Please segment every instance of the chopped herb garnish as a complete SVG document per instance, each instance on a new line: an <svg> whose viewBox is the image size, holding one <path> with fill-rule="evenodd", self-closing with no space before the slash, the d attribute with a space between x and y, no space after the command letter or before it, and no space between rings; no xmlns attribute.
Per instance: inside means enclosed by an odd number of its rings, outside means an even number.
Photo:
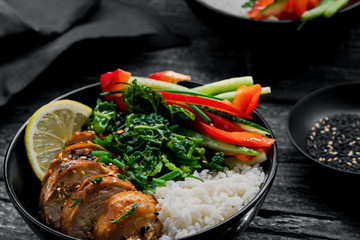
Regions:
<svg viewBox="0 0 360 240"><path fill-rule="evenodd" d="M70 206L68 207L71 208L72 208L81 202L81 198L76 198L72 199L69 199L75 202Z"/></svg>
<svg viewBox="0 0 360 240"><path fill-rule="evenodd" d="M89 179L91 183L95 184L102 181L103 177L104 176L100 176L98 177L92 178L92 179L88 177L88 179Z"/></svg>
<svg viewBox="0 0 360 240"><path fill-rule="evenodd" d="M136 201L131 207L131 209L130 210L126 212L122 215L116 219L112 221L109 222L111 223L117 223L120 219L130 215L134 214L135 210L138 206L138 204Z"/></svg>
<svg viewBox="0 0 360 240"><path fill-rule="evenodd" d="M62 162L61 164L61 168L57 171L60 173L68 166L72 163L70 162Z"/></svg>

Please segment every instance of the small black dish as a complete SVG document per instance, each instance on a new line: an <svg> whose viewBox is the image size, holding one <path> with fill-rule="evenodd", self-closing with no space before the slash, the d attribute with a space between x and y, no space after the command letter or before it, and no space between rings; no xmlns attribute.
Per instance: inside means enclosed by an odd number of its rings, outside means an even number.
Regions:
<svg viewBox="0 0 360 240"><path fill-rule="evenodd" d="M347 171L330 166L319 161L309 154L306 148L306 140L309 132L316 122L318 122L320 118L337 114L360 114L360 99L358 96L360 89L360 83L345 83L343 84L335 85L323 88L313 92L303 98L296 103L289 115L287 128L289 137L294 146L304 155L321 166L334 170L338 172L356 175L360 175L360 172Z"/></svg>
<svg viewBox="0 0 360 240"><path fill-rule="evenodd" d="M247 40L250 42L257 40L268 47L270 47L269 41L274 40L274 42L281 40L282 44L286 43L286 40L302 37L301 42L307 39L307 36L311 35L311 42L314 43L314 37L322 37L325 39L329 36L336 36L337 30L341 31L354 21L360 12L360 1L353 2L339 11L339 12L330 18L321 17L310 20L298 31L299 26L302 24L302 20L266 20L250 19L245 17L241 17L216 8L200 0L186 0L189 7L197 18L206 26L224 38L238 44Z"/></svg>
<svg viewBox="0 0 360 240"><path fill-rule="evenodd" d="M21 216L34 232L42 239L51 239L55 240L62 239L75 240L76 238L66 235L49 227L43 222L39 213L39 200L41 183L35 176L27 159L24 143L24 137L27 121L18 131L9 145L5 158L4 165L4 175L5 185L11 201ZM243 208L230 218L218 224L203 231L181 238L181 240L216 239L231 239L235 234L239 234L244 231L254 218L261 207L274 180L277 169L277 146L275 141L268 153L268 160L261 164L265 173L265 181L258 194ZM81 102L93 108L101 91L100 84L96 83L70 92L54 100L65 99L69 99ZM269 126L261 115L255 111L252 115L254 121L272 132ZM200 84L192 83L183 84L191 88Z"/></svg>

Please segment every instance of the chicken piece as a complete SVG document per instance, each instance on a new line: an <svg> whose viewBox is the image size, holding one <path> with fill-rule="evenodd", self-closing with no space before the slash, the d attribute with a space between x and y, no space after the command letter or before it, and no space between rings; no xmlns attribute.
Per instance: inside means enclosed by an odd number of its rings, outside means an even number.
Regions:
<svg viewBox="0 0 360 240"><path fill-rule="evenodd" d="M125 192L121 192L112 196L107 202L103 214L98 219L94 227L93 233L94 239L111 240L136 239L148 240L149 239L155 238L160 235L161 223L157 218L156 213L156 200L150 195L137 191L127 191Z"/></svg>
<svg viewBox="0 0 360 240"><path fill-rule="evenodd" d="M92 238L91 231L98 218L103 212L107 199L117 193L130 190L136 190L132 183L127 180L124 181L115 176L97 175L90 177L92 181L88 179L84 181L76 192L72 194L64 206L61 215L61 231L66 234L81 239L88 238Z"/></svg>
<svg viewBox="0 0 360 240"><path fill-rule="evenodd" d="M95 139L96 135L94 131L79 131L75 132L69 141L69 144L72 144L82 142L93 141Z"/></svg>
<svg viewBox="0 0 360 240"><path fill-rule="evenodd" d="M66 148L62 151L57 154L54 159L50 164L48 170L43 179L43 184L44 184L52 173L55 172L61 168L61 164L72 159L94 160L88 154L92 152L93 151L107 151L106 149L96 144L92 143L77 143Z"/></svg>
<svg viewBox="0 0 360 240"><path fill-rule="evenodd" d="M50 175L46 182L44 182L41 190L40 197L40 207L41 213L46 222L50 225L58 229L60 226L60 216L63 206L70 196L83 181L89 177L94 175L105 174L114 174L114 171L103 163L93 161L79 160L72 160L67 162L57 171Z"/></svg>

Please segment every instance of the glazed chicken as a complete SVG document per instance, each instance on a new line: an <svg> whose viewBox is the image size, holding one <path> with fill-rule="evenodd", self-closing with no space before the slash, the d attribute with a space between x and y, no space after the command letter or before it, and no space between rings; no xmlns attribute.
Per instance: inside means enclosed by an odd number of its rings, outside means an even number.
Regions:
<svg viewBox="0 0 360 240"><path fill-rule="evenodd" d="M120 180L117 176L97 175L91 177L92 181L86 179L75 193L72 194L64 206L61 215L61 231L66 234L82 239L87 238L92 238L91 234L91 230L98 218L103 212L107 199L117 193L136 189L133 184L126 180Z"/></svg>
<svg viewBox="0 0 360 240"><path fill-rule="evenodd" d="M95 239L110 240L137 239L144 239L148 240L157 238L160 234L161 224L156 215L156 200L151 195L136 191L128 191L124 192L121 192L109 198L109 199L106 203L105 209L103 213L99 218L94 227L93 234ZM132 210L135 210L130 214L128 212Z"/></svg>
<svg viewBox="0 0 360 240"><path fill-rule="evenodd" d="M60 228L60 216L63 206L69 197L84 180L94 175L105 174L113 174L115 170L102 163L93 161L81 160L72 160L63 164L61 168L50 175L42 187L40 197L40 206L41 212L46 222L56 228Z"/></svg>
<svg viewBox="0 0 360 240"><path fill-rule="evenodd" d="M94 131L77 131L79 132L75 132L69 141L69 143L70 145L75 143L84 142L93 141L95 139L96 135Z"/></svg>
<svg viewBox="0 0 360 240"><path fill-rule="evenodd" d="M69 146L62 151L57 154L54 159L51 163L46 174L45 175L43 179L43 183L47 182L48 177L54 172L61 168L61 164L72 159L74 160L78 159L89 160L94 160L85 155L87 155L93 151L107 151L107 150L96 144L90 142L86 143L85 142L81 142Z"/></svg>

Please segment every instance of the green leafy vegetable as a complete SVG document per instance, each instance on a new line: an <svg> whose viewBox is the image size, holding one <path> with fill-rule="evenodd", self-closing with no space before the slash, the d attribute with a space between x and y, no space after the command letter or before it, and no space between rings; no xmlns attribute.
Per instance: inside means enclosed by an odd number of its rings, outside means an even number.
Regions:
<svg viewBox="0 0 360 240"><path fill-rule="evenodd" d="M102 133L106 130L110 130L108 128L111 120L116 116L116 104L111 102L103 101L99 99L98 98L96 107L93 110L86 124L87 125L89 130L93 130L97 133Z"/></svg>
<svg viewBox="0 0 360 240"><path fill-rule="evenodd" d="M224 157L224 153L222 152L218 152L210 159L212 160L208 163L204 163L203 165L205 168L214 169L221 171L225 168L223 167Z"/></svg>

